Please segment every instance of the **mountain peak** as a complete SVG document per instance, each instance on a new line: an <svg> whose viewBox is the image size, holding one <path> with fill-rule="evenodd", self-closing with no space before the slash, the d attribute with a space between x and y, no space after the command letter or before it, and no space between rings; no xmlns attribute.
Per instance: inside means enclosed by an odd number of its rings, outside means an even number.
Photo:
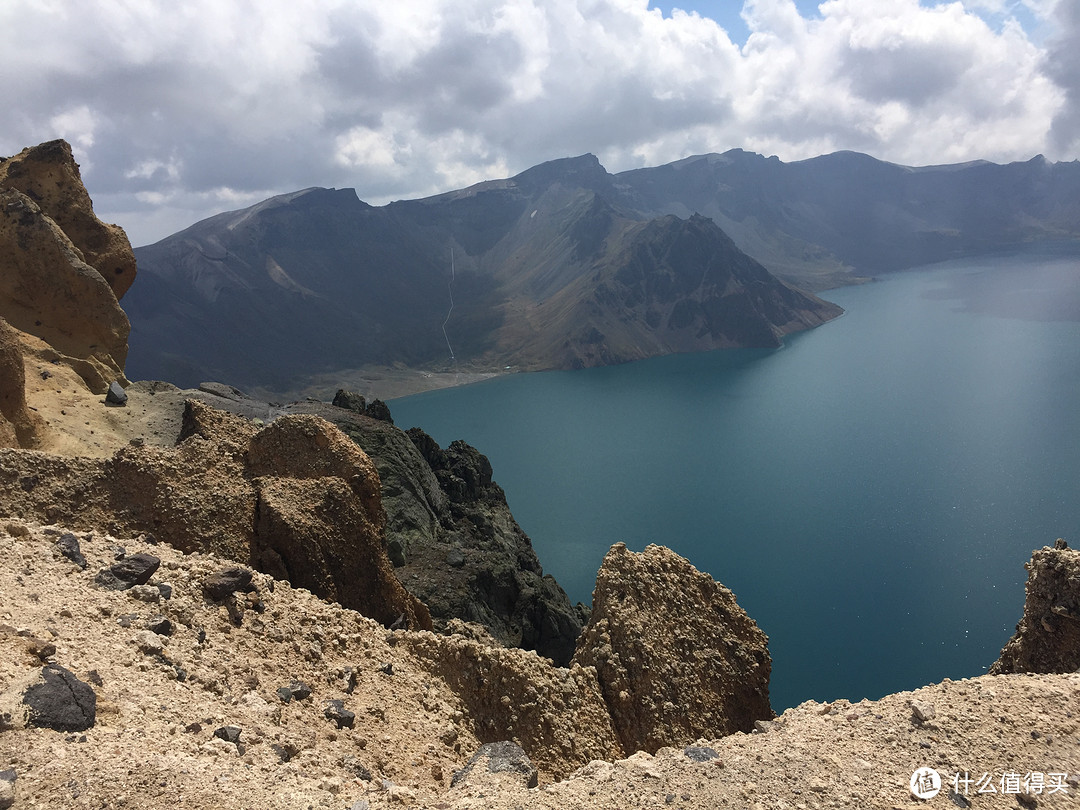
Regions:
<svg viewBox="0 0 1080 810"><path fill-rule="evenodd" d="M611 176L602 165L597 157L589 152L580 156L557 159L540 164L527 170L512 178L519 187L528 191L535 191L557 183L568 183L595 190L609 187L611 183Z"/></svg>

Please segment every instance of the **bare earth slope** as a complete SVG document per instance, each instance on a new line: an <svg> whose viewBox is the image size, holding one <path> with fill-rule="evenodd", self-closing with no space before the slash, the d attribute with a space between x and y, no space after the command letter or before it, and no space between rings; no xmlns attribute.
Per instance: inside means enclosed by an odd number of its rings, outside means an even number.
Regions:
<svg viewBox="0 0 1080 810"><path fill-rule="evenodd" d="M8 521L0 538L0 657L0 769L14 770L14 807L113 808L341 808L600 808L668 806L691 808L1077 807L1080 794L1080 674L990 676L933 685L873 702L800 705L756 731L606 762L596 699L572 698L588 669L555 670L530 653L486 647L463 638L387 631L366 618L256 573L253 593L232 596L233 611L206 596L202 585L228 562L107 534L79 535L86 570L61 553L62 528ZM63 667L95 690L96 722L82 731L26 727L22 694L37 681L47 660ZM480 765L451 788L451 775L468 761L498 720L513 714L530 721L513 734L525 742L543 732L549 742L533 748L541 779L534 789L518 771L490 772ZM159 556L162 565L143 588L107 591L93 582L98 569L113 564L118 549ZM914 769L937 768L946 783L942 794L926 803L915 802L907 786ZM1010 775L1042 774L1048 788L1025 806L1000 788ZM997 792L977 794L975 783L967 785L969 804L948 797L953 773L980 779L985 772ZM356 715L349 727L326 715L332 699ZM311 687L307 698L288 689L295 679ZM573 769L585 766L560 783L550 780ZM432 664L432 650L443 649L438 665ZM159 585L173 587L166 600Z"/></svg>

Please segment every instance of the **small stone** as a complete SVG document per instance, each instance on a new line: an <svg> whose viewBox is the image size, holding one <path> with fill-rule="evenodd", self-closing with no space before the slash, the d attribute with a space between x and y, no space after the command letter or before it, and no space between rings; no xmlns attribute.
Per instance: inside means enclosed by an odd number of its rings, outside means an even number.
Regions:
<svg viewBox="0 0 1080 810"><path fill-rule="evenodd" d="M213 601L220 602L233 593L239 591L247 592L253 589L252 583L252 571L238 567L229 567L207 577L203 582L202 588L205 595Z"/></svg>
<svg viewBox="0 0 1080 810"><path fill-rule="evenodd" d="M158 635L167 636L171 636L174 628L172 622L165 616L158 614L147 619L147 629Z"/></svg>
<svg viewBox="0 0 1080 810"><path fill-rule="evenodd" d="M169 584L159 583L157 586L161 599L168 600L172 598L173 592L173 586Z"/></svg>
<svg viewBox="0 0 1080 810"><path fill-rule="evenodd" d="M118 381L113 381L110 385L105 400L107 404L118 406L124 406L127 404L128 396Z"/></svg>
<svg viewBox="0 0 1080 810"><path fill-rule="evenodd" d="M152 555L140 553L122 559L98 573L94 580L98 585L109 590L127 590L136 585L145 585L160 565L160 559Z"/></svg>
<svg viewBox="0 0 1080 810"><path fill-rule="evenodd" d="M299 752L299 748L290 743L279 744L274 742L270 747L278 757L282 763L288 762Z"/></svg>
<svg viewBox="0 0 1080 810"><path fill-rule="evenodd" d="M231 726L225 726L217 728L213 733L213 736L234 744L239 744L242 731L241 727Z"/></svg>
<svg viewBox="0 0 1080 810"><path fill-rule="evenodd" d="M379 671L389 676L394 674L393 665L391 662L384 662L378 667Z"/></svg>
<svg viewBox="0 0 1080 810"><path fill-rule="evenodd" d="M710 747L694 746L687 746L683 752L688 758L696 762L705 762L718 759L719 755L716 750Z"/></svg>
<svg viewBox="0 0 1080 810"><path fill-rule="evenodd" d="M465 562L465 555L460 549L453 549L448 552L445 559L448 565L455 568L460 568L464 566Z"/></svg>
<svg viewBox="0 0 1080 810"><path fill-rule="evenodd" d="M350 728L354 727L355 713L344 708L344 704L342 700L335 699L327 701L324 711L324 716L337 724L337 728L341 729L346 727Z"/></svg>
<svg viewBox="0 0 1080 810"><path fill-rule="evenodd" d="M185 726L184 731L186 733L201 733L202 729L202 725L196 721Z"/></svg>
<svg viewBox="0 0 1080 810"><path fill-rule="evenodd" d="M370 810L370 805L368 801L363 799L359 799L350 806L349 810Z"/></svg>
<svg viewBox="0 0 1080 810"><path fill-rule="evenodd" d="M104 682L97 670L94 669L89 671L87 675L87 679L93 684L97 686L101 686L104 685Z"/></svg>
<svg viewBox="0 0 1080 810"><path fill-rule="evenodd" d="M161 655L164 649L163 640L159 635L147 630L142 630L132 639L140 651L149 655Z"/></svg>
<svg viewBox="0 0 1080 810"><path fill-rule="evenodd" d="M157 587L149 585L136 585L128 590L129 595L137 600L149 603L155 603L159 601L161 597L160 591Z"/></svg>
<svg viewBox="0 0 1080 810"><path fill-rule="evenodd" d="M86 558L81 552L80 544L78 538L72 533L68 532L61 535L56 542L56 546L62 555L83 569L86 569L88 564Z"/></svg>
<svg viewBox="0 0 1080 810"><path fill-rule="evenodd" d="M311 696L312 690L310 686L303 682L295 679L287 685L278 689L277 693L282 702L287 703L293 700L303 700Z"/></svg>
<svg viewBox="0 0 1080 810"><path fill-rule="evenodd" d="M15 784L17 776L15 769L0 770L0 810L7 810L13 806L15 802Z"/></svg>
<svg viewBox="0 0 1080 810"><path fill-rule="evenodd" d="M919 700L912 700L911 705L912 713L914 718L921 722L926 722L934 719L936 715L934 704Z"/></svg>
<svg viewBox="0 0 1080 810"><path fill-rule="evenodd" d="M59 731L82 731L93 726L96 719L96 695L91 687L79 679L68 670L58 665L50 664L42 669L42 682L29 687L24 694L23 703L29 707L28 718L29 725L40 728L48 728Z"/></svg>

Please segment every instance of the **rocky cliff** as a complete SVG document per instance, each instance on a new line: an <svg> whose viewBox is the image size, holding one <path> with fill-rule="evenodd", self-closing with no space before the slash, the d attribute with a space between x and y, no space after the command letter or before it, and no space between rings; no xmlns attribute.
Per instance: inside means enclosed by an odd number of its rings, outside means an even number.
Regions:
<svg viewBox="0 0 1080 810"><path fill-rule="evenodd" d="M96 217L67 142L52 141L0 161L0 263L6 271L0 274L0 312L10 325L27 337L21 338L24 353L70 367L93 394L103 394L114 379L126 382L123 375L130 323L118 302L135 278L135 258L121 228L103 223Z"/></svg>
<svg viewBox="0 0 1080 810"><path fill-rule="evenodd" d="M1025 673L1068 673L1080 671L1080 552L1069 548L1064 539L1058 539L1054 546L1034 551L1030 562L1026 564L1028 576L1023 614L1014 635L1004 647L999 658L990 669L991 674Z"/></svg>

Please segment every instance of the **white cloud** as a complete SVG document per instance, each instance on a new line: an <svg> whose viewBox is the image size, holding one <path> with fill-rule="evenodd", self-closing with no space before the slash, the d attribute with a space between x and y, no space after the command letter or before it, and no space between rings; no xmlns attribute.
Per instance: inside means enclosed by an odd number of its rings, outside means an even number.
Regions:
<svg viewBox="0 0 1080 810"><path fill-rule="evenodd" d="M801 17L793 0L747 0L742 13L751 33L742 49L711 19L678 11L666 19L643 0L306 0L192 0L179 4L6 0L0 7L0 73L0 105L8 112L0 138L0 155L61 135L73 142L98 210L128 226L136 243L149 241L239 201L314 185L355 186L362 199L375 202L427 194L522 170L542 160L592 151L613 171L739 146L794 160L846 147L912 165L974 159L1075 158L1080 147L1080 11L1072 0L963 0L827 0L812 19ZM1027 35L1017 21L1022 13L1038 15L1049 32L1044 41Z"/></svg>

